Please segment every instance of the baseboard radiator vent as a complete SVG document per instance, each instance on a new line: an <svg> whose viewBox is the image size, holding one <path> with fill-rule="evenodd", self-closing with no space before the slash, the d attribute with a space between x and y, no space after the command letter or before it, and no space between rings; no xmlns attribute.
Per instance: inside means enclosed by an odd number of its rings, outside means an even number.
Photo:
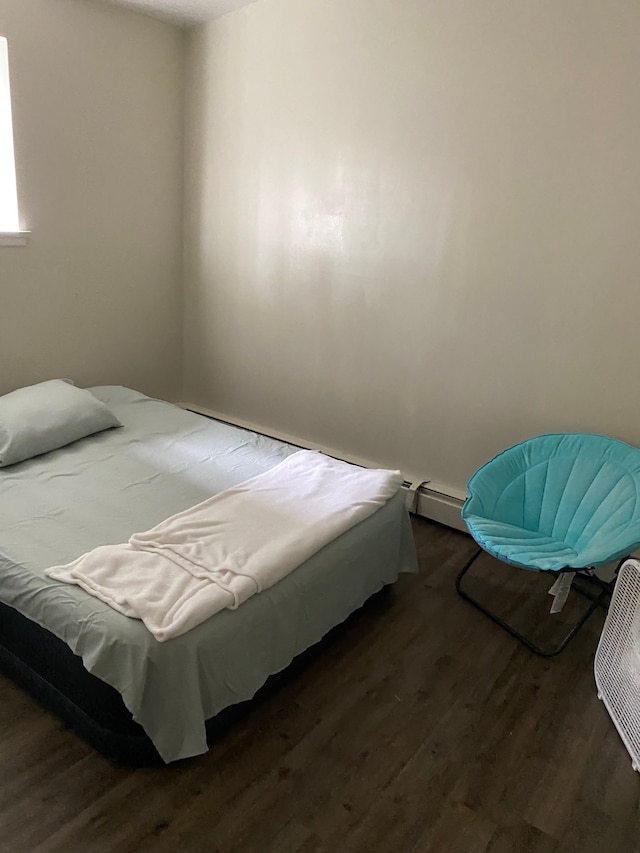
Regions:
<svg viewBox="0 0 640 853"><path fill-rule="evenodd" d="M402 488L406 491L406 500L407 506L412 513L462 531L467 532L467 528L462 519L461 512L464 500L460 495L455 495L444 489L440 485L426 481L419 484L405 481Z"/></svg>
<svg viewBox="0 0 640 853"><path fill-rule="evenodd" d="M417 478L413 481L405 480L403 487L406 493L406 502L410 512L453 528L467 532L467 528L461 518L461 511L465 498L443 484ZM372 462L355 457L347 457L326 447L305 443L296 437L265 431L255 424L241 419L231 418L220 413L194 404L181 402L177 404L183 408L228 424L236 426L306 449L318 450L326 454L363 467L376 467Z"/></svg>

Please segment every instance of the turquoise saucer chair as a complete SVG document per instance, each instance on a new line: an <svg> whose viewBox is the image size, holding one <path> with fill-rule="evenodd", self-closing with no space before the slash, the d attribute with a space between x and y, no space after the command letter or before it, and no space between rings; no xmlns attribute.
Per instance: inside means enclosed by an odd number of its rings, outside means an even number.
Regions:
<svg viewBox="0 0 640 853"><path fill-rule="evenodd" d="M578 433L539 435L507 449L478 469L468 482L468 496L461 513L472 537L480 547L457 576L456 585L458 593L537 654L549 657L561 652L598 606L607 604L612 587L595 576L594 569L617 560L620 564L640 546L640 449L602 435ZM590 605L560 643L554 648L542 649L463 589L462 580L483 551L508 564L522 569L548 572L555 575L570 572L589 577L591 582L579 590L590 599Z"/></svg>

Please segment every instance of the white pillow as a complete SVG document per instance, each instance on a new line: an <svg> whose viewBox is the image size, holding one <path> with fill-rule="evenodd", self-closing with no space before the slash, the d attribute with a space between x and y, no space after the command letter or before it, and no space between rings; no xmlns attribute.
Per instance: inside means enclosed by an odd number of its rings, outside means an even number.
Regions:
<svg viewBox="0 0 640 853"><path fill-rule="evenodd" d="M53 450L92 434L121 424L109 409L88 391L81 389L62 379L55 379L22 388L0 397L0 467L4 467Z"/></svg>

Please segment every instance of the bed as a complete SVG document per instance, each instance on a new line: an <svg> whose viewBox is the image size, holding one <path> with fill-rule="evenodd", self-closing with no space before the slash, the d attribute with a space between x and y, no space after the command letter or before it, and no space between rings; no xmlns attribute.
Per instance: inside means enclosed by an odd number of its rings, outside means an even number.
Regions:
<svg viewBox="0 0 640 853"><path fill-rule="evenodd" d="M58 582L44 575L47 567L68 562L99 545L116 544L201 501L273 468L299 448L176 407L116 385L88 389L119 419L123 428L107 429L37 457L0 469L0 660L5 670L94 744L116 760L139 764L159 758L166 763L206 752L209 742L240 706L382 588L394 582L400 573L417 571L409 517L399 492L369 518L335 539L274 586L249 599L235 611L224 610L182 635L159 644L140 621L122 615L76 586Z"/></svg>

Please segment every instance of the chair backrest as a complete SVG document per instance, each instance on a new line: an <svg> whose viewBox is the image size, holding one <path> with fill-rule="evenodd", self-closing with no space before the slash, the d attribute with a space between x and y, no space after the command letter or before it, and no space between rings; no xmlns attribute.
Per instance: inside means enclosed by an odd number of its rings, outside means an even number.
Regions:
<svg viewBox="0 0 640 853"><path fill-rule="evenodd" d="M598 434L569 433L537 436L506 450L480 468L468 482L469 497L463 511L463 517L479 516L540 533L567 544L578 551L595 537L612 537L636 519L640 522L640 449Z"/></svg>

